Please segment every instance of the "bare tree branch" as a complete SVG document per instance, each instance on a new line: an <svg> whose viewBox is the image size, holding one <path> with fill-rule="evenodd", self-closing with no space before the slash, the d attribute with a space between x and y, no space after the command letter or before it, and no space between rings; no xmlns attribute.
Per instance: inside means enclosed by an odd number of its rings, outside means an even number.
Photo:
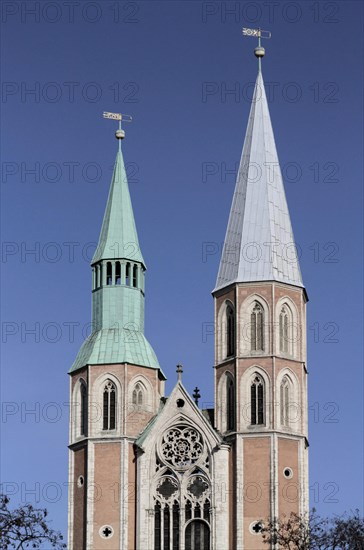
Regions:
<svg viewBox="0 0 364 550"><path fill-rule="evenodd" d="M61 550L66 548L66 544L62 542L63 538L62 534L58 531L51 529L47 523L47 509L36 509L30 504L26 504L17 508L10 510L8 506L10 499L5 494L0 494L0 547L9 549L20 550L24 550L28 548L41 548L43 543L47 543L47 548L52 548L56 550Z"/></svg>
<svg viewBox="0 0 364 550"><path fill-rule="evenodd" d="M285 550L364 550L364 520L359 514L358 509L350 515L346 513L341 516L329 519L320 517L314 509L307 515L300 515L292 512L288 517L286 516L265 522L262 519L263 528L261 532L263 537L263 542L267 545L278 545L280 549Z"/></svg>

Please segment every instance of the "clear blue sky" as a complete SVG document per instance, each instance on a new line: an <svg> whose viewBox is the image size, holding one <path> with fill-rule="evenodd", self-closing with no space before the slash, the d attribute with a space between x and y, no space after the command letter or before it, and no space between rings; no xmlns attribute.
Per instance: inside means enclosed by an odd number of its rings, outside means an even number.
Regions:
<svg viewBox="0 0 364 550"><path fill-rule="evenodd" d="M123 2L106 1L76 2L73 11L62 2L2 2L2 126L2 319L2 400L8 403L2 418L2 478L15 503L26 500L46 506L55 525L66 532L67 506L68 370L88 329L91 302L89 261L101 226L117 145L113 135L115 124L101 119L103 110L129 113L134 117L123 146L142 251L148 267L146 286L146 332L168 377L167 394L175 382L175 366L179 361L185 365L184 382L189 391L199 385L204 405L213 401L213 339L204 335L213 321L212 291L218 268L219 252L205 256L206 242L218 251L224 237L235 181L232 172L240 158L257 66L253 53L255 40L241 36L242 26L259 27L272 31L262 69L270 99L270 109L296 241L301 250L301 268L310 299L308 306L308 339L311 503L326 515L363 506L362 460L363 438L362 289L362 36L363 4L355 1L313 2ZM28 10L37 3L39 12L32 15Z"/></svg>

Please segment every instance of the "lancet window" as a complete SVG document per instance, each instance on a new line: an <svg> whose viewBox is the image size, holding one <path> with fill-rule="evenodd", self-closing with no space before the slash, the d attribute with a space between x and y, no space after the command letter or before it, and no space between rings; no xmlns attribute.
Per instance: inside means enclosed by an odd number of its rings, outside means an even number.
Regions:
<svg viewBox="0 0 364 550"><path fill-rule="evenodd" d="M289 426L289 409L290 389L290 385L288 377L284 375L280 388L280 408L281 426Z"/></svg>
<svg viewBox="0 0 364 550"><path fill-rule="evenodd" d="M226 329L227 351L227 357L233 356L235 353L235 317L233 307L228 303L226 310Z"/></svg>
<svg viewBox="0 0 364 550"><path fill-rule="evenodd" d="M262 378L258 375L256 375L253 380L251 384L251 425L259 425L264 424L265 420L264 415L264 383Z"/></svg>
<svg viewBox="0 0 364 550"><path fill-rule="evenodd" d="M86 386L84 382L81 382L80 387L80 435L87 435L87 390Z"/></svg>
<svg viewBox="0 0 364 550"><path fill-rule="evenodd" d="M279 349L281 353L292 353L292 335L293 323L291 311L287 305L288 304L284 304L279 315Z"/></svg>
<svg viewBox="0 0 364 550"><path fill-rule="evenodd" d="M126 264L125 282L125 283L128 287L130 284L130 264L128 261Z"/></svg>
<svg viewBox="0 0 364 550"><path fill-rule="evenodd" d="M144 390L141 384L138 382L135 386L135 387L132 394L132 403L139 406L143 404L144 400Z"/></svg>
<svg viewBox="0 0 364 550"><path fill-rule="evenodd" d="M234 382L231 376L228 374L226 382L226 412L227 416L226 421L227 430L229 431L234 430L235 426L235 393Z"/></svg>
<svg viewBox="0 0 364 550"><path fill-rule="evenodd" d="M109 380L105 384L103 392L103 430L114 430L116 427L116 388L114 383Z"/></svg>
<svg viewBox="0 0 364 550"><path fill-rule="evenodd" d="M279 345L281 353L289 353L289 311L286 305L284 305L281 310L279 318Z"/></svg>
<svg viewBox="0 0 364 550"><path fill-rule="evenodd" d="M106 284L109 285L107 286L112 285L112 266L111 262L107 262L106 267Z"/></svg>
<svg viewBox="0 0 364 550"><path fill-rule="evenodd" d="M115 264L115 283L116 285L120 285L121 283L121 265L120 261L116 261Z"/></svg>
<svg viewBox="0 0 364 550"><path fill-rule="evenodd" d="M133 268L133 287L137 287L138 281L138 269L137 265L134 265Z"/></svg>
<svg viewBox="0 0 364 550"><path fill-rule="evenodd" d="M251 326L251 351L263 351L264 347L264 318L263 309L260 303L256 301L251 312L251 320L250 318Z"/></svg>

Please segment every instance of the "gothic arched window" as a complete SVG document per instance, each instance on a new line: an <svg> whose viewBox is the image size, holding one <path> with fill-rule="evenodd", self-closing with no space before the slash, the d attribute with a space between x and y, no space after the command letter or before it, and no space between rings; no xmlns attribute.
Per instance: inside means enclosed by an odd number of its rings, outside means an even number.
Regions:
<svg viewBox="0 0 364 550"><path fill-rule="evenodd" d="M130 285L130 262L126 263L125 283L128 287Z"/></svg>
<svg viewBox="0 0 364 550"><path fill-rule="evenodd" d="M185 537L185 550L193 550L197 549L202 550L210 550L210 529L207 523L199 519L195 519L188 524L186 528Z"/></svg>
<svg viewBox="0 0 364 550"><path fill-rule="evenodd" d="M161 550L161 514L162 510L160 502L156 502L155 504L154 511L154 550Z"/></svg>
<svg viewBox="0 0 364 550"><path fill-rule="evenodd" d="M259 425L264 424L264 383L262 379L259 375L256 375L253 380L251 386L251 425Z"/></svg>
<svg viewBox="0 0 364 550"><path fill-rule="evenodd" d="M226 310L226 331L227 349L227 357L233 356L235 352L235 317L233 307L228 303Z"/></svg>
<svg viewBox="0 0 364 550"><path fill-rule="evenodd" d="M121 265L120 261L116 261L115 264L115 283L116 285L120 285L121 283Z"/></svg>
<svg viewBox="0 0 364 550"><path fill-rule="evenodd" d="M202 435L193 426L179 425L168 429L162 436L156 458L156 478L153 482L154 532L154 550L210 550L210 527L212 519L211 493L212 485L210 480L208 454Z"/></svg>
<svg viewBox="0 0 364 550"><path fill-rule="evenodd" d="M138 280L137 282L138 269L137 265L134 265L133 268L133 287L137 287L137 284Z"/></svg>
<svg viewBox="0 0 364 550"><path fill-rule="evenodd" d="M154 508L154 550L180 550L181 528L184 529L185 541L183 548L187 550L210 550L210 512L211 508L210 493L210 485L205 475L192 475L187 482L185 499L183 497L184 510L180 507L181 489L180 484L176 476L170 471L166 471L157 484Z"/></svg>
<svg viewBox="0 0 364 550"><path fill-rule="evenodd" d="M106 284L109 285L107 286L112 285L112 266L111 262L107 262L106 267Z"/></svg>
<svg viewBox="0 0 364 550"><path fill-rule="evenodd" d="M285 304L281 310L279 318L279 347L281 353L289 353L289 312L288 308Z"/></svg>
<svg viewBox="0 0 364 550"><path fill-rule="evenodd" d="M138 382L135 386L135 387L132 394L132 403L139 406L143 404L144 398L144 393L142 385Z"/></svg>
<svg viewBox="0 0 364 550"><path fill-rule="evenodd" d="M116 427L116 388L114 383L109 380L105 384L103 392L103 430L114 430Z"/></svg>
<svg viewBox="0 0 364 550"><path fill-rule="evenodd" d="M281 426L289 426L289 405L290 389L290 385L288 377L284 375L280 388L280 410Z"/></svg>
<svg viewBox="0 0 364 550"><path fill-rule="evenodd" d="M251 317L250 321L251 325L251 351L263 351L264 347L264 336L263 338L264 330L264 322L263 309L261 305L256 301L253 308L251 312Z"/></svg>
<svg viewBox="0 0 364 550"><path fill-rule="evenodd" d="M81 382L80 387L80 435L84 435L83 436L87 435L87 390L86 386L84 382Z"/></svg>
<svg viewBox="0 0 364 550"><path fill-rule="evenodd" d="M234 382L231 376L228 375L226 382L226 415L227 413L226 422L227 430L229 431L234 430L235 426L235 399Z"/></svg>
<svg viewBox="0 0 364 550"><path fill-rule="evenodd" d="M96 286L97 288L101 288L102 286L102 265L100 264L99 263L96 267Z"/></svg>

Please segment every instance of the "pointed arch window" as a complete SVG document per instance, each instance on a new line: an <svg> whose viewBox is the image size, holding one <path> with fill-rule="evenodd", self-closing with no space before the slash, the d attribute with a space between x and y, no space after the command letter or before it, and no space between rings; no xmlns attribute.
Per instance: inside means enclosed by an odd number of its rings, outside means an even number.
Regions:
<svg viewBox="0 0 364 550"><path fill-rule="evenodd" d="M133 287L137 287L138 279L138 268L136 264L134 264L133 269Z"/></svg>
<svg viewBox="0 0 364 550"><path fill-rule="evenodd" d="M184 533L183 550L210 550L210 526L211 516L210 483L204 475L193 476L189 479L183 495L177 476L165 473L157 483L157 488L154 500L154 550L181 550L181 533ZM183 507L179 504L183 502Z"/></svg>
<svg viewBox="0 0 364 550"><path fill-rule="evenodd" d="M288 377L284 375L280 388L280 408L281 426L289 426L289 407L290 389L290 385Z"/></svg>
<svg viewBox="0 0 364 550"><path fill-rule="evenodd" d="M226 412L227 416L226 421L227 430L230 431L234 430L235 426L235 395L234 382L231 376L228 376L226 382L226 391L227 401Z"/></svg>
<svg viewBox="0 0 364 550"><path fill-rule="evenodd" d="M96 266L96 288L100 288L102 284L102 280L101 275L102 275L101 270L101 266L102 265L98 264Z"/></svg>
<svg viewBox="0 0 364 550"><path fill-rule="evenodd" d="M125 283L128 287L130 284L130 264L128 261L126 264L125 282Z"/></svg>
<svg viewBox="0 0 364 550"><path fill-rule="evenodd" d="M289 312L288 308L285 304L281 310L279 318L279 345L281 353L289 353Z"/></svg>
<svg viewBox="0 0 364 550"><path fill-rule="evenodd" d="M112 266L111 262L107 262L106 267L106 284L109 285L107 286L112 285Z"/></svg>
<svg viewBox="0 0 364 550"><path fill-rule="evenodd" d="M84 382L81 382L80 387L80 435L83 436L87 435L87 390L86 386Z"/></svg>
<svg viewBox="0 0 364 550"><path fill-rule="evenodd" d="M120 261L116 261L115 266L115 283L116 285L120 285L121 283L121 265Z"/></svg>
<svg viewBox="0 0 364 550"><path fill-rule="evenodd" d="M226 336L227 340L227 357L233 356L235 353L235 317L233 308L229 303L226 309L226 328L227 332Z"/></svg>
<svg viewBox="0 0 364 550"><path fill-rule="evenodd" d="M173 548L179 548L179 544L180 536L179 529L180 507L179 505L176 501L173 505L173 512L172 510L173 517L172 530L173 534L172 545L173 543Z"/></svg>
<svg viewBox="0 0 364 550"><path fill-rule="evenodd" d="M263 425L265 421L264 416L264 383L262 379L259 375L256 375L253 380L251 387L251 425Z"/></svg>
<svg viewBox="0 0 364 550"><path fill-rule="evenodd" d="M194 550L198 549L203 550L210 550L210 530L208 524L201 520L197 519L192 521L188 524L186 528L185 539L185 550Z"/></svg>
<svg viewBox="0 0 364 550"><path fill-rule="evenodd" d="M264 347L264 318L263 309L260 303L256 301L252 310L251 315L251 351L263 351Z"/></svg>
<svg viewBox="0 0 364 550"><path fill-rule="evenodd" d="M114 430L116 427L116 389L115 384L108 380L104 387L103 394L103 430Z"/></svg>
<svg viewBox="0 0 364 550"><path fill-rule="evenodd" d="M187 425L174 425L162 433L160 443L156 448L155 472L158 473L155 480L151 476L154 514L154 543L153 550L210 550L210 527L213 517L213 509L211 505L213 485L210 478L209 454L205 445L204 439L197 429ZM199 466L190 467L195 461L199 462Z"/></svg>
<svg viewBox="0 0 364 550"><path fill-rule="evenodd" d="M144 399L144 391L142 385L138 382L135 386L135 387L132 394L132 403L139 406L143 405Z"/></svg>
<svg viewBox="0 0 364 550"><path fill-rule="evenodd" d="M154 510L154 523L155 521L154 530L154 549L157 550L161 550L161 513L162 509L161 508L161 504L158 502L156 502Z"/></svg>

